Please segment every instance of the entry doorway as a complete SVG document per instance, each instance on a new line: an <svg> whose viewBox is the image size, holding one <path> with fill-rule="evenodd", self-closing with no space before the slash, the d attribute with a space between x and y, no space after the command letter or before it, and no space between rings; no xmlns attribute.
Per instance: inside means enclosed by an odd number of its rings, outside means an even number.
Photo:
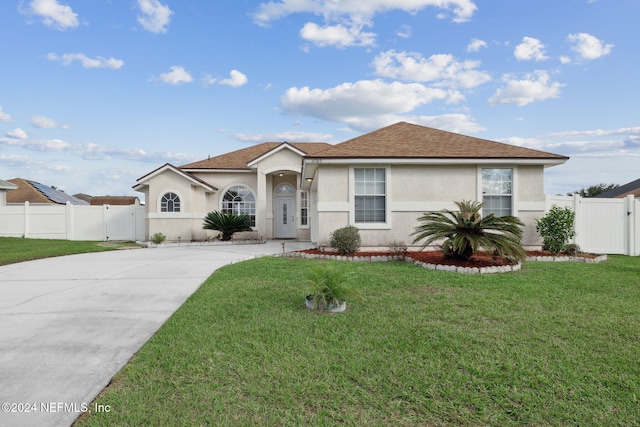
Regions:
<svg viewBox="0 0 640 427"><path fill-rule="evenodd" d="M296 238L295 210L295 199L292 197L277 197L276 212L276 238Z"/></svg>

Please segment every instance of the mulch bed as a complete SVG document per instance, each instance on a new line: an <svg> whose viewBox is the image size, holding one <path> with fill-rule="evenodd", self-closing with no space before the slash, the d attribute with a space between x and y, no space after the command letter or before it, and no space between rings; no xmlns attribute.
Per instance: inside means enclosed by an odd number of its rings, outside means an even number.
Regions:
<svg viewBox="0 0 640 427"><path fill-rule="evenodd" d="M484 267L513 265L513 263L504 259L498 259L494 262L492 256L485 252L480 252L476 253L467 261L457 260L444 257L444 254L440 251L409 251L406 256L429 264L448 265L453 265L461 267ZM396 255L389 252L357 252L352 256L357 257L384 256L392 256ZM527 255L531 257L537 257L546 256L550 257L559 256L567 256L564 254L554 254L548 251L527 251ZM317 249L300 250L299 252L318 255L340 255L336 252L324 251ZM582 253L573 256L590 258L594 258L598 255Z"/></svg>

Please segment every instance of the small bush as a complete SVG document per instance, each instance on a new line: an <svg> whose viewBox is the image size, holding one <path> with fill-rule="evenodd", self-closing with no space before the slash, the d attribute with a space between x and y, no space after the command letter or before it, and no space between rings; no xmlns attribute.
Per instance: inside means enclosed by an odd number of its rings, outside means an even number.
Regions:
<svg viewBox="0 0 640 427"><path fill-rule="evenodd" d="M402 241L392 241L394 242L389 243L388 248L389 246L389 251L395 256L402 256L406 255L408 248L406 244Z"/></svg>
<svg viewBox="0 0 640 427"><path fill-rule="evenodd" d="M536 220L536 231L540 234L543 239L543 248L554 253L559 253L563 251L568 243L575 235L574 223L575 219L575 212L568 207L561 208L555 205L541 218Z"/></svg>
<svg viewBox="0 0 640 427"><path fill-rule="evenodd" d="M151 242L158 245L162 243L166 240L166 236L162 233L158 232L151 236Z"/></svg>
<svg viewBox="0 0 640 427"><path fill-rule="evenodd" d="M361 245L361 240L358 228L354 226L348 226L336 230L331 233L330 245L337 250L340 255L350 255L358 251Z"/></svg>
<svg viewBox="0 0 640 427"><path fill-rule="evenodd" d="M566 244L563 251L569 255L573 256L579 253L580 253L580 249L579 245L575 244Z"/></svg>

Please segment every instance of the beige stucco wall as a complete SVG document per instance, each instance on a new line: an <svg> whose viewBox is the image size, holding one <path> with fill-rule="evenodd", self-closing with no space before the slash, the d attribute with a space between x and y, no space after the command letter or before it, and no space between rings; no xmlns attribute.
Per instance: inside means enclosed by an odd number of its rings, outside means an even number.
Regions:
<svg viewBox="0 0 640 427"><path fill-rule="evenodd" d="M249 187L256 196L256 228L261 238L274 238L274 194L276 186L286 182L296 190L295 194L296 208L299 204L298 185L301 157L289 149L283 149L261 159L253 165L254 169L249 171L223 172L193 172L194 176L219 190L210 194L200 185L170 170L165 171L153 177L145 194L147 209L147 237L159 231L167 237L167 241L208 240L218 233L202 229L203 219L208 212L221 209L223 195L233 185L243 185ZM160 199L168 192L175 192L181 199L181 212L177 213L160 212ZM296 236L302 239L310 239L310 227L297 227ZM296 223L299 224L299 209L296 209ZM277 176L277 171L282 171L286 174L282 177Z"/></svg>
<svg viewBox="0 0 640 427"><path fill-rule="evenodd" d="M349 225L356 225L360 230L363 246L386 246L395 241L401 241L411 246L413 240L412 234L418 224L418 219L424 212L444 209L455 209L454 201L482 199L480 166L473 164L463 165L359 165L355 167L387 167L387 189L388 219L387 224L368 225L353 223L353 208L349 182L351 178L351 165L323 165L318 168L317 174L318 200L317 211L318 233L314 240L318 243L328 244L331 231ZM525 224L523 242L525 246L539 246L539 238L535 230L535 219L544 215L545 201L542 166L513 166L516 192L513 204L514 212ZM510 167L504 165L495 167Z"/></svg>

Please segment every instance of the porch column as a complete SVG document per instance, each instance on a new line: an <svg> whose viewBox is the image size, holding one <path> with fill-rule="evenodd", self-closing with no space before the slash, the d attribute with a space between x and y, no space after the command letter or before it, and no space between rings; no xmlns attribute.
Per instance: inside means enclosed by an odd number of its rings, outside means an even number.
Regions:
<svg viewBox="0 0 640 427"><path fill-rule="evenodd" d="M257 175L257 189L256 212L256 227L258 231L259 236L266 239L266 224L267 202L267 190L266 175L262 171L258 170Z"/></svg>

